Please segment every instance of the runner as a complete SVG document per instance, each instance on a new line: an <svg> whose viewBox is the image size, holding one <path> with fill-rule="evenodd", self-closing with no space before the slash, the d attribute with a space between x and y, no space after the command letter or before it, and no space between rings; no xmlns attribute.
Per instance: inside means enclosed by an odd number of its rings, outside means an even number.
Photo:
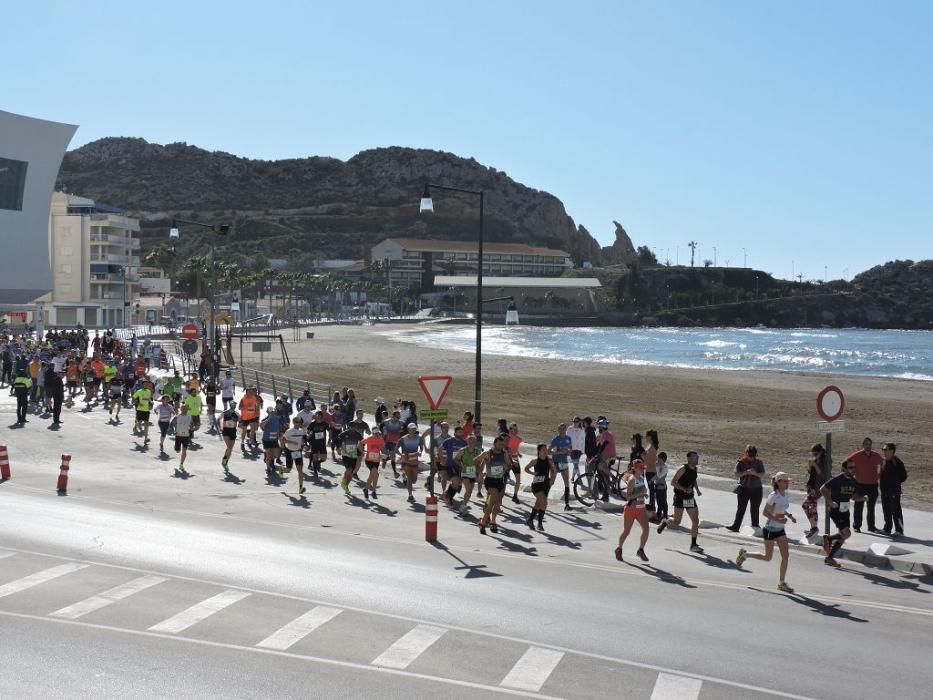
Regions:
<svg viewBox="0 0 933 700"><path fill-rule="evenodd" d="M179 471L186 472L185 461L188 447L190 443L191 436L192 418L187 414L188 406L183 404L180 409L180 414L176 417L175 434L175 443L174 448L176 453L180 452L180 458Z"/></svg>
<svg viewBox="0 0 933 700"><path fill-rule="evenodd" d="M74 398L77 392L80 375L80 371L76 360L73 359L68 362L66 369L66 384L68 391L68 396L69 406L73 404Z"/></svg>
<svg viewBox="0 0 933 700"><path fill-rule="evenodd" d="M440 446L445 474L448 485L444 494L444 499L449 508L454 506L453 498L460 491L462 484L459 467L455 457L468 444L463 437L463 427L458 425L454 429L454 435L447 438Z"/></svg>
<svg viewBox="0 0 933 700"><path fill-rule="evenodd" d="M401 437L395 450L400 456L400 460L405 479L408 492L408 502L414 504L413 487L417 480L419 466L419 459L425 448L424 440L417 432L417 424L409 422L407 434Z"/></svg>
<svg viewBox="0 0 933 700"><path fill-rule="evenodd" d="M320 466L327 459L327 441L328 425L323 419L323 413L320 409L314 412L313 420L307 427L308 438L314 479L318 479Z"/></svg>
<svg viewBox="0 0 933 700"><path fill-rule="evenodd" d="M316 405L314 400L310 393L310 388L305 388L302 395L296 401L296 409L300 412L305 411L312 415L316 409ZM304 424L307 425L311 420Z"/></svg>
<svg viewBox="0 0 933 700"><path fill-rule="evenodd" d="M110 391L110 385L119 374L119 370L115 365L113 360L111 359L106 364L103 371L103 387L105 399L105 408L111 408L112 394Z"/></svg>
<svg viewBox="0 0 933 700"><path fill-rule="evenodd" d="M160 453L164 453L164 442L167 435L173 419L176 414L175 408L172 404L168 395L162 395L160 402L154 408L157 418L157 422L160 432Z"/></svg>
<svg viewBox="0 0 933 700"><path fill-rule="evenodd" d="M395 479L399 476L396 465L396 446L405 428L404 424L400 421L400 412L396 410L391 413L391 418L384 423L384 437L386 444L386 456L383 461L383 468L391 459L391 465Z"/></svg>
<svg viewBox="0 0 933 700"><path fill-rule="evenodd" d="M221 434L226 448L222 460L222 466L225 472L228 470L229 461L237 436L237 428L241 418L235 409L235 405L232 403L221 413Z"/></svg>
<svg viewBox="0 0 933 700"><path fill-rule="evenodd" d="M791 477L785 472L781 471L774 475L772 482L772 492L766 500L763 513L767 520L763 530L764 546L764 553L754 552L747 552L744 548L740 548L736 560L737 567L741 568L744 561L749 558L764 561L771 561L775 542L777 543L781 557L778 590L788 593L795 592L785 581L789 557L789 548L785 530L785 523L788 518L794 523L798 522L795 517L788 512L790 501L786 493Z"/></svg>
<svg viewBox="0 0 933 700"><path fill-rule="evenodd" d="M353 421L349 424L339 437L341 453L341 459L344 468L344 472L340 485L345 494L349 495L349 482L361 465L362 451L361 444L364 438L363 433ZM364 485L364 494L368 492Z"/></svg>
<svg viewBox="0 0 933 700"><path fill-rule="evenodd" d="M530 529L535 530L534 520L537 516L537 530L543 532L543 519L547 506L547 499L549 491L556 479L558 468L554 459L550 456L548 445L542 443L537 445L537 458L526 465L525 472L532 476L531 490L535 498L535 504L526 522ZM566 480L567 463L565 461L563 472ZM569 438L567 438L568 445L567 449L569 453Z"/></svg>
<svg viewBox="0 0 933 700"><path fill-rule="evenodd" d="M194 438L195 433L200 427L200 415L202 407L202 400L198 392L200 388L190 383L187 391L187 395L184 399L184 404L188 409L187 414L191 419L190 438ZM194 379L191 381L195 382L198 380Z"/></svg>
<svg viewBox="0 0 933 700"><path fill-rule="evenodd" d="M509 455L505 447L505 439L501 436L494 438L492 448L479 456L476 461L479 476L483 478L483 482L488 494L485 508L479 524L481 534L486 535L486 526L489 525L493 533L499 533L495 518L501 508L501 504L505 489L505 476Z"/></svg>
<svg viewBox="0 0 933 700"><path fill-rule="evenodd" d="M332 404L328 410L329 423L330 427L330 445L333 461L338 462L337 451L341 447L340 436L344 429L344 416L342 408L338 405Z"/></svg>
<svg viewBox="0 0 933 700"><path fill-rule="evenodd" d="M174 370L174 375L165 382L165 390L172 398L173 402L178 408L182 397L182 387L184 382L178 371Z"/></svg>
<svg viewBox="0 0 933 700"><path fill-rule="evenodd" d="M521 437L518 433L518 426L515 422L508 426L508 437L506 441L506 446L508 453L511 473L514 478L514 487L512 501L517 504L522 504L518 496L521 482L520 447L523 441Z"/></svg>
<svg viewBox="0 0 933 700"><path fill-rule="evenodd" d="M687 454L687 463L677 470L671 482L674 492L673 504L674 508L674 516L667 520L663 520L657 528L658 534L662 533L667 526L679 526L685 509L691 521L691 542L690 551L697 553L703 553L703 549L697 543L699 524L699 517L696 496L702 495L697 483L697 477L699 457L698 453L690 450Z"/></svg>
<svg viewBox="0 0 933 700"><path fill-rule="evenodd" d="M136 413L133 434L137 434L143 431L144 439L144 446L150 442L148 434L149 428L149 418L153 394L151 389L144 382L143 386L135 391L133 396Z"/></svg>
<svg viewBox="0 0 933 700"><path fill-rule="evenodd" d="M387 446L378 426L372 430L372 434L362 440L362 447L365 464L369 470L368 478L364 487L364 497L368 499L371 493L373 500L377 500L377 494L376 490L378 485L379 470L386 447Z"/></svg>
<svg viewBox="0 0 933 700"><path fill-rule="evenodd" d="M459 479L464 485L464 495L458 513L465 516L469 509L469 505L473 490L477 480L476 460L480 453L475 434L471 434L466 439L467 446L458 451L454 458L458 466Z"/></svg>
<svg viewBox="0 0 933 700"><path fill-rule="evenodd" d="M811 454L807 466L806 497L801 506L809 521L810 529L805 533L805 537L810 538L818 533L818 501L820 497L820 487L825 479L824 474L829 473L825 466L827 457L824 447L819 443L811 446Z"/></svg>
<svg viewBox="0 0 933 700"><path fill-rule="evenodd" d="M660 451L657 456L656 472L653 487L656 503L656 508L652 522L657 524L664 520L668 517L667 480L669 469L667 463L667 452Z"/></svg>
<svg viewBox="0 0 933 700"><path fill-rule="evenodd" d="M261 407L262 409L262 398L258 396L254 387L248 387L244 396L239 403L241 433L240 448L245 451L245 442L248 436L252 446L257 447L256 437L256 433L259 422Z"/></svg>
<svg viewBox="0 0 933 700"><path fill-rule="evenodd" d="M646 463L640 458L636 458L632 463L632 473L626 478L626 503L623 513L623 529L619 537L618 545L615 551L615 556L618 561L623 561L623 547L634 522L638 522L642 530L639 547L636 553L641 560L647 562L648 558L644 550L649 536L649 525L646 504L649 492L649 486L646 474Z"/></svg>
<svg viewBox="0 0 933 700"><path fill-rule="evenodd" d="M433 424L433 434L430 426L421 434L430 450L428 486L430 493L434 495L434 484L435 478L439 471L442 488L442 492L446 491L447 471L443 468L444 456L443 444L451 437L449 433L449 424L446 420Z"/></svg>
<svg viewBox="0 0 933 700"><path fill-rule="evenodd" d="M264 459L267 477L273 478L279 475L275 467L275 461L278 456L280 447L279 439L282 431L281 418L275 412L274 408L270 407L267 409L267 414L260 424L262 431L262 445L264 452Z"/></svg>
<svg viewBox="0 0 933 700"><path fill-rule="evenodd" d="M207 408L207 415L209 423L209 432L216 432L216 420L215 415L218 390L218 386L214 377L211 374L204 385L202 390L204 394Z"/></svg>
<svg viewBox="0 0 933 700"><path fill-rule="evenodd" d="M281 446L284 452L286 465L285 472L291 472L293 464L297 467L297 472L299 487L299 494L305 494L303 466L303 450L306 433L301 417L296 416L292 422L292 427L284 432L281 439Z"/></svg>
<svg viewBox="0 0 933 700"><path fill-rule="evenodd" d="M122 374L118 373L111 378L109 385L109 412L112 417L111 420L119 425L120 421L119 416L123 401L124 385L124 380Z"/></svg>
<svg viewBox="0 0 933 700"><path fill-rule="evenodd" d="M226 370L224 378L220 382L220 388L223 407L225 411L232 406L235 407L235 381L230 370Z"/></svg>
<svg viewBox="0 0 933 700"><path fill-rule="evenodd" d="M565 423L561 423L557 426L558 434L551 439L549 452L552 458L556 468L561 475L564 483L564 510L567 511L571 510L569 500L570 489L569 470L569 461L573 452L572 445L572 439L567 433L567 427ZM579 456L578 454L577 465L579 461Z"/></svg>
<svg viewBox="0 0 933 700"><path fill-rule="evenodd" d="M828 480L820 489L821 494L829 506L829 518L836 526L838 530L837 534L830 536L824 536L824 549L826 556L823 562L838 569L841 565L836 561L835 556L845 541L851 536L850 521L850 502L864 502L868 500L868 494L857 495L859 490L855 476L856 464L850 459L845 459L842 464L842 472Z"/></svg>

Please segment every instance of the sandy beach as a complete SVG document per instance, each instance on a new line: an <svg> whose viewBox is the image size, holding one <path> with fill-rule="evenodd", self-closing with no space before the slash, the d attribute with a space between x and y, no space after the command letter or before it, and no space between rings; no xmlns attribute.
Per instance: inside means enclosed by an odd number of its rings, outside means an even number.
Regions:
<svg viewBox="0 0 933 700"><path fill-rule="evenodd" d="M878 450L884 441L894 441L911 477L905 485L904 505L933 510L933 473L926 456L933 451L933 382L899 379L759 371L726 371L616 365L483 354L483 420L487 435L498 417L517 422L525 442L548 441L555 433L556 425L577 415L608 415L621 452L633 433L655 428L671 464L680 464L689 448L701 453L701 468L709 474L728 475L746 443L756 444L769 471L787 470L797 477L796 488L802 487L809 447L825 438L817 428L816 395L827 384L837 384L846 395L846 433L834 435L834 462L859 447L863 437L871 436ZM375 396L411 399L422 409L428 406L417 382L418 375L450 374L454 381L444 403L453 418L473 408L474 353L426 347L391 339L391 334L422 332L417 325L377 325L369 326L315 326L313 339L286 345L292 365L284 369L267 354L265 369L297 378L355 388L361 406L371 413ZM246 365L258 365L258 359L245 354Z"/></svg>

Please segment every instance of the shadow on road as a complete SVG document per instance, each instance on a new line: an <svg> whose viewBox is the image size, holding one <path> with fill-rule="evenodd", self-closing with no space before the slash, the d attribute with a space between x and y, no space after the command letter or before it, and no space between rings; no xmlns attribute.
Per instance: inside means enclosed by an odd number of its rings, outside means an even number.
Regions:
<svg viewBox="0 0 933 700"><path fill-rule="evenodd" d="M749 586L749 590L775 595L786 599L809 608L823 616L841 619L859 623L867 623L868 619L858 618L848 611L843 609L837 604L824 603L820 601L813 599L799 593L790 594L771 591L767 591Z"/></svg>
<svg viewBox="0 0 933 700"><path fill-rule="evenodd" d="M626 560L623 562L631 567L642 571L653 576L660 581L666 583L692 589L697 587L689 583L684 579L667 571L648 564L643 564Z"/></svg>
<svg viewBox="0 0 933 700"><path fill-rule="evenodd" d="M706 564L713 567L727 570L736 571L743 573L750 573L748 570L737 567L734 561L721 559L705 552L701 554L672 549L667 549L667 551L673 552L687 557Z"/></svg>
<svg viewBox="0 0 933 700"><path fill-rule="evenodd" d="M283 491L282 495L288 498L290 502L289 505L306 509L310 508L311 504L303 494L298 497L293 496L284 492Z"/></svg>
<svg viewBox="0 0 933 700"><path fill-rule="evenodd" d="M891 578L870 572L847 568L842 568L840 571L861 576L869 581L873 584L900 590L912 590L919 593L928 594L931 592L920 587L920 583L904 580L900 578Z"/></svg>
<svg viewBox="0 0 933 700"><path fill-rule="evenodd" d="M444 545L436 541L431 543L436 550L443 551L461 565L454 567L455 571L467 570L464 578L469 579L496 577L502 576L502 574L496 573L488 570L486 565L469 565L462 559L451 551Z"/></svg>

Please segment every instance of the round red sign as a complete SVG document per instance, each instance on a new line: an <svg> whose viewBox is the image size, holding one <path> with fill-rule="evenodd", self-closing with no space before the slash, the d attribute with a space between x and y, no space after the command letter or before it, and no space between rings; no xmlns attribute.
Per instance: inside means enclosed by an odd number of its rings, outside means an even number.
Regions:
<svg viewBox="0 0 933 700"><path fill-rule="evenodd" d="M199 334L199 330L197 326L192 323L188 323L183 326L181 330L181 334L184 338L189 339L196 339Z"/></svg>
<svg viewBox="0 0 933 700"><path fill-rule="evenodd" d="M818 413L822 419L828 422L834 421L841 417L844 411L845 403L843 394L838 387L831 385L824 388L819 394L817 400L817 409Z"/></svg>

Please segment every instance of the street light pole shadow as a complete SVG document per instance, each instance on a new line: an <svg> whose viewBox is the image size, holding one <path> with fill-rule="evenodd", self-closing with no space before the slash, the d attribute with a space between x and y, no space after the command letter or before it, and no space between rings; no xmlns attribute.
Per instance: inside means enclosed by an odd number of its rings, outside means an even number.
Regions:
<svg viewBox="0 0 933 700"><path fill-rule="evenodd" d="M494 577L499 577L503 575L488 570L486 565L470 565L458 556L449 550L446 546L439 542L435 541L431 543L434 548L444 552L461 565L453 568L456 571L466 570L465 579L472 579Z"/></svg>

